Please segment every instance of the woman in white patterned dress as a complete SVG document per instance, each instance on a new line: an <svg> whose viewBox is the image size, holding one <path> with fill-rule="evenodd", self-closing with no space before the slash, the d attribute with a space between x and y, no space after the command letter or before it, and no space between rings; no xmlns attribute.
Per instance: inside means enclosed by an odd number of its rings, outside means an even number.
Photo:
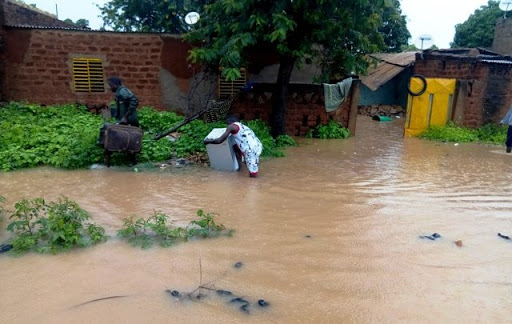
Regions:
<svg viewBox="0 0 512 324"><path fill-rule="evenodd" d="M249 177L258 177L259 163L259 156L261 155L263 146L261 142L249 127L240 123L236 117L231 116L227 118L228 126L223 134L218 139L208 139L204 140L204 144L220 144L230 136L232 136L236 143L234 147L238 162L241 167L242 157L243 157L249 172Z"/></svg>

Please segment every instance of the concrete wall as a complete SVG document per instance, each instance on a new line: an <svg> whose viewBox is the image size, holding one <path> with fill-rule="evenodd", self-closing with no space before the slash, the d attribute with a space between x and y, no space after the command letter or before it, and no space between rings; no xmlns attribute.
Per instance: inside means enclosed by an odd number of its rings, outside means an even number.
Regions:
<svg viewBox="0 0 512 324"><path fill-rule="evenodd" d="M454 78L458 80L464 80L468 81L469 87L467 95L465 98L464 109L462 120L462 124L469 127L478 127L490 122L497 122L506 112L512 102L512 98L509 93L512 89L511 66L506 64L499 64L485 63L474 57L455 57L425 54L418 55L415 63L414 72L423 75L428 78Z"/></svg>
<svg viewBox="0 0 512 324"><path fill-rule="evenodd" d="M495 34L493 42L492 50L500 54L505 55L512 55L512 17L508 17L507 19L502 18L498 19L498 20L495 26Z"/></svg>

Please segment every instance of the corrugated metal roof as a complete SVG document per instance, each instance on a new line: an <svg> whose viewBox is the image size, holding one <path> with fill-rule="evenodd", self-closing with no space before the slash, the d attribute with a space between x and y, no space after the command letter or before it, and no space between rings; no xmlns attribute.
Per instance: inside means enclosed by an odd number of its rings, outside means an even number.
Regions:
<svg viewBox="0 0 512 324"><path fill-rule="evenodd" d="M415 62L416 52L404 52L402 53L381 53L369 55L372 57L381 61L376 67L372 68L368 71L368 75L361 78L362 83L364 84L373 91L377 90L381 86L390 80L401 72L407 67L411 66Z"/></svg>
<svg viewBox="0 0 512 324"><path fill-rule="evenodd" d="M5 27L12 28L32 29L45 29L64 30L87 31L93 31L89 28L72 27L54 26L44 26L24 25L14 25L6 24Z"/></svg>
<svg viewBox="0 0 512 324"><path fill-rule="evenodd" d="M497 64L512 65L512 61L510 60L495 60L485 59L481 61L485 63Z"/></svg>

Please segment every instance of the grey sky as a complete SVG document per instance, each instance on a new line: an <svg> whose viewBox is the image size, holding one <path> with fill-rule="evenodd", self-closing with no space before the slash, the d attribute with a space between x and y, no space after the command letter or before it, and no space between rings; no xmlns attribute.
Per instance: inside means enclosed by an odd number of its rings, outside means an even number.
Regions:
<svg viewBox="0 0 512 324"><path fill-rule="evenodd" d="M412 36L410 43L414 43L420 35L427 34L431 35L434 39L434 43L441 48L448 48L450 43L453 39L455 30L454 26L465 21L473 12L481 6L487 4L488 0L401 0L402 11L408 18L408 28ZM64 19L69 18L75 21L81 18L88 19L92 28L98 28L102 26L102 20L98 16L100 14L96 4L102 5L109 1L103 0L25 0L26 3L32 4L36 4L39 9L42 9L51 13L55 13L55 5L57 4L60 19Z"/></svg>

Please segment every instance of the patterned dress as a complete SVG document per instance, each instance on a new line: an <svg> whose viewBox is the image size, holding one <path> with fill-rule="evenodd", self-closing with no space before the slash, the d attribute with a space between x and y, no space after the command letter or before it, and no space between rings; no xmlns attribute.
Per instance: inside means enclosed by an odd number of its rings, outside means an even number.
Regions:
<svg viewBox="0 0 512 324"><path fill-rule="evenodd" d="M262 152L263 147L262 144L253 131L248 127L238 122L232 123L238 127L238 131L235 133L231 133L231 135L235 141L238 147L243 154L249 172L254 174L258 172L259 158Z"/></svg>

